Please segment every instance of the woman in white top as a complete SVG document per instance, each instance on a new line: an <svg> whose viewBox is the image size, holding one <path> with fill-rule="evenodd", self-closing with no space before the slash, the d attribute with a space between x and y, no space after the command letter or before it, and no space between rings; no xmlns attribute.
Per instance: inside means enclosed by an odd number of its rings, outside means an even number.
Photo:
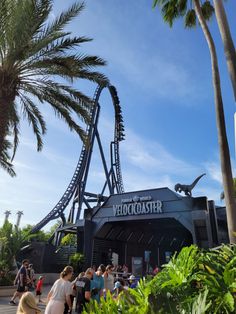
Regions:
<svg viewBox="0 0 236 314"><path fill-rule="evenodd" d="M113 289L114 287L114 275L113 277L112 272L113 267L112 265L108 265L106 268L106 270L103 275L104 281L104 288L107 292L109 289L110 293Z"/></svg>
<svg viewBox="0 0 236 314"><path fill-rule="evenodd" d="M60 279L57 280L52 287L48 294L48 301L49 301L46 307L45 314L62 314L64 313L64 309L65 303L67 303L70 311L71 311L72 307L70 296L72 293L72 288L70 280L71 280L73 273L73 268L70 266L66 266L60 275Z"/></svg>

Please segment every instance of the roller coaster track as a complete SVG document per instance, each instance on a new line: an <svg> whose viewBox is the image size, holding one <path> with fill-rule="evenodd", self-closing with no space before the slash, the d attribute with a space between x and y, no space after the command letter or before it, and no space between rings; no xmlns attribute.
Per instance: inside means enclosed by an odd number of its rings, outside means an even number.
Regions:
<svg viewBox="0 0 236 314"><path fill-rule="evenodd" d="M89 114L90 118L90 122L87 126L86 131L87 139L87 143L83 144L78 162L72 178L66 190L61 198L51 211L38 223L32 228L31 232L34 233L41 229L50 221L61 217L64 225L65 221L64 212L73 197L78 200L80 211L84 198L85 188L94 141L95 137L100 138L97 129L99 114L99 98L103 89L108 88L110 93L115 111L115 123L114 140L111 144L112 148L111 157L111 162L112 168L109 173L106 174L107 181L105 185L108 184L110 193L114 194L114 189L118 193L123 193L124 191L120 164L119 149L119 142L124 140L124 130L123 121L119 99L116 90L114 86L109 85L107 86L98 86L94 94L93 101L93 105L91 106ZM115 188L110 184L108 175L111 175L114 182ZM79 216L79 211L77 214L77 220Z"/></svg>

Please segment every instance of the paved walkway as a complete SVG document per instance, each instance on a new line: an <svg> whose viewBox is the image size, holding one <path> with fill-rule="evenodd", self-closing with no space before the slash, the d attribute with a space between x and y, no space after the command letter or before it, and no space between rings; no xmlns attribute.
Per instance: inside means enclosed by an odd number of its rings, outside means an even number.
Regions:
<svg viewBox="0 0 236 314"><path fill-rule="evenodd" d="M17 308L17 306L9 305L9 300L10 302L11 297L0 297L0 313L3 314L16 314ZM43 289L42 300L43 302L38 304L39 307L42 311L43 314L46 306L46 298L49 291L51 287L52 286L44 286ZM18 299L16 301L18 304ZM74 311L73 313L75 313Z"/></svg>

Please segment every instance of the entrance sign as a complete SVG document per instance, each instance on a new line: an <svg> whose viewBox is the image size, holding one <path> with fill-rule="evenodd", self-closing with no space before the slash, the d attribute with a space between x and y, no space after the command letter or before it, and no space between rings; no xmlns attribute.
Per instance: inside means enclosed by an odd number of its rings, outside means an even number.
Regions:
<svg viewBox="0 0 236 314"><path fill-rule="evenodd" d="M132 257L132 274L142 276L143 274L143 258L141 257Z"/></svg>
<svg viewBox="0 0 236 314"><path fill-rule="evenodd" d="M113 205L113 209L115 217L116 216L123 216L138 215L149 214L153 214L158 213L156 214L162 213L162 203L160 200L154 201L152 201L152 197L150 196L141 197L137 196L132 197L134 198L126 199L122 199L122 204L120 205Z"/></svg>

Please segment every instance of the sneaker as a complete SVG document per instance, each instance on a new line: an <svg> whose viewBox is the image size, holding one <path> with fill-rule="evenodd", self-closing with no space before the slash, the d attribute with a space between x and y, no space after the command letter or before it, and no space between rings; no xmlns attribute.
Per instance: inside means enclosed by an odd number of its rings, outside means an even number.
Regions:
<svg viewBox="0 0 236 314"><path fill-rule="evenodd" d="M12 300L8 303L11 305L18 305Z"/></svg>

